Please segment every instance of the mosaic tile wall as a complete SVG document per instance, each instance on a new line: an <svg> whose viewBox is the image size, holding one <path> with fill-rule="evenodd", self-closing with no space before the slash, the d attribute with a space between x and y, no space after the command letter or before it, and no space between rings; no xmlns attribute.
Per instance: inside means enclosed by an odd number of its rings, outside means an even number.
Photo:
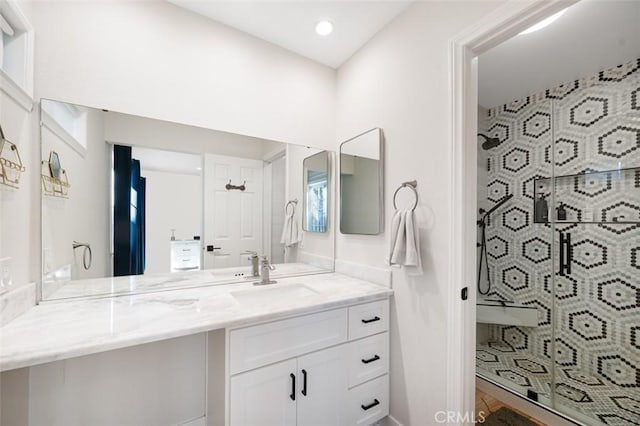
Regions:
<svg viewBox="0 0 640 426"><path fill-rule="evenodd" d="M493 204L509 193L515 196L493 215L487 230L489 260L493 289L486 298L499 298L538 307L539 327L490 326L490 339L502 343L505 351L525 351L538 358L550 360L552 347L552 308L555 308L556 362L562 368L578 369L622 388L640 389L640 224L596 224L570 223L557 225L554 237L548 224L533 223L533 187L535 179L552 175L552 132L555 139L555 176L594 171L640 167L640 58L597 74L491 110L488 115L488 134L501 140L501 144L489 152L488 200ZM575 177L558 181L556 198L566 205L569 221L613 220L617 218L640 222L640 171L632 170L621 174L614 173ZM564 277L556 276L556 305L552 304L552 272L558 269L552 258L552 242L557 250L560 232L570 232L573 249L572 274Z"/></svg>

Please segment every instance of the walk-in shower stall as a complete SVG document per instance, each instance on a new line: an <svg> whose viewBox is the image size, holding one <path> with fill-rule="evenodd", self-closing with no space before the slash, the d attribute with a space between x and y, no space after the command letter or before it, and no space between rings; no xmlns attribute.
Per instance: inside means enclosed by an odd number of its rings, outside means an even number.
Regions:
<svg viewBox="0 0 640 426"><path fill-rule="evenodd" d="M477 374L585 424L640 425L640 58L584 78L563 84L534 95L485 111L479 122L480 131L490 138L499 138L500 144L484 144L479 138L479 204L485 212L502 202L488 217L479 213L478 254L486 250L486 258L479 259Z"/></svg>

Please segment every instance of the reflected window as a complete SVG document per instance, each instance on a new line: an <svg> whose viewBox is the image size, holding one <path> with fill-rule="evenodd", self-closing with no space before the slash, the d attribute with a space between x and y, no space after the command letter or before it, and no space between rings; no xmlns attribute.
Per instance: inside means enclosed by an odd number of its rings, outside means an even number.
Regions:
<svg viewBox="0 0 640 426"><path fill-rule="evenodd" d="M303 164L304 211L303 220L303 227L306 232L323 233L327 232L328 224L328 212L329 164L329 155L327 151L322 151L304 159Z"/></svg>
<svg viewBox="0 0 640 426"><path fill-rule="evenodd" d="M309 170L307 176L307 181L306 204L308 207L308 213L306 217L306 227L307 231L324 233L327 229L327 193L328 185L326 172L318 172Z"/></svg>

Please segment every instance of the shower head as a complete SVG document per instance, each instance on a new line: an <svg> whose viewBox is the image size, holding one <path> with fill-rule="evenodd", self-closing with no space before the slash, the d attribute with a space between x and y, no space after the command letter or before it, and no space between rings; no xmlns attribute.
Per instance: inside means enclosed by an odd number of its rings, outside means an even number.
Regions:
<svg viewBox="0 0 640 426"><path fill-rule="evenodd" d="M501 144L501 142L499 138L495 138L489 137L483 134L478 134L478 136L484 137L485 141L486 142L483 142L481 146L483 150L489 150L496 147Z"/></svg>

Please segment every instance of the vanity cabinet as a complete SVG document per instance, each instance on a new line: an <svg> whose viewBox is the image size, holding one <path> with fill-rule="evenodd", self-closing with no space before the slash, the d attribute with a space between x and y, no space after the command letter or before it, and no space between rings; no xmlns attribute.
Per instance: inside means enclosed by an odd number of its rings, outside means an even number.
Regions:
<svg viewBox="0 0 640 426"><path fill-rule="evenodd" d="M388 415L388 371L389 367L388 300L374 302L231 330L229 334L229 417L226 424L237 426L261 425L335 426L348 425L369 425Z"/></svg>
<svg viewBox="0 0 640 426"><path fill-rule="evenodd" d="M201 270L201 242L198 240L175 240L170 242L170 253L171 251L170 268L171 272L176 272L194 270Z"/></svg>
<svg viewBox="0 0 640 426"><path fill-rule="evenodd" d="M344 361L346 353L345 344L237 375L231 378L231 424L240 426L259 425L296 425L303 426L346 425L345 401L347 396L346 364Z"/></svg>
<svg viewBox="0 0 640 426"><path fill-rule="evenodd" d="M257 425L261 424L270 425L295 426L297 422L296 417L296 401L291 398L292 392L291 374L297 372L297 359L292 359L231 377L230 410L231 424L240 426Z"/></svg>

